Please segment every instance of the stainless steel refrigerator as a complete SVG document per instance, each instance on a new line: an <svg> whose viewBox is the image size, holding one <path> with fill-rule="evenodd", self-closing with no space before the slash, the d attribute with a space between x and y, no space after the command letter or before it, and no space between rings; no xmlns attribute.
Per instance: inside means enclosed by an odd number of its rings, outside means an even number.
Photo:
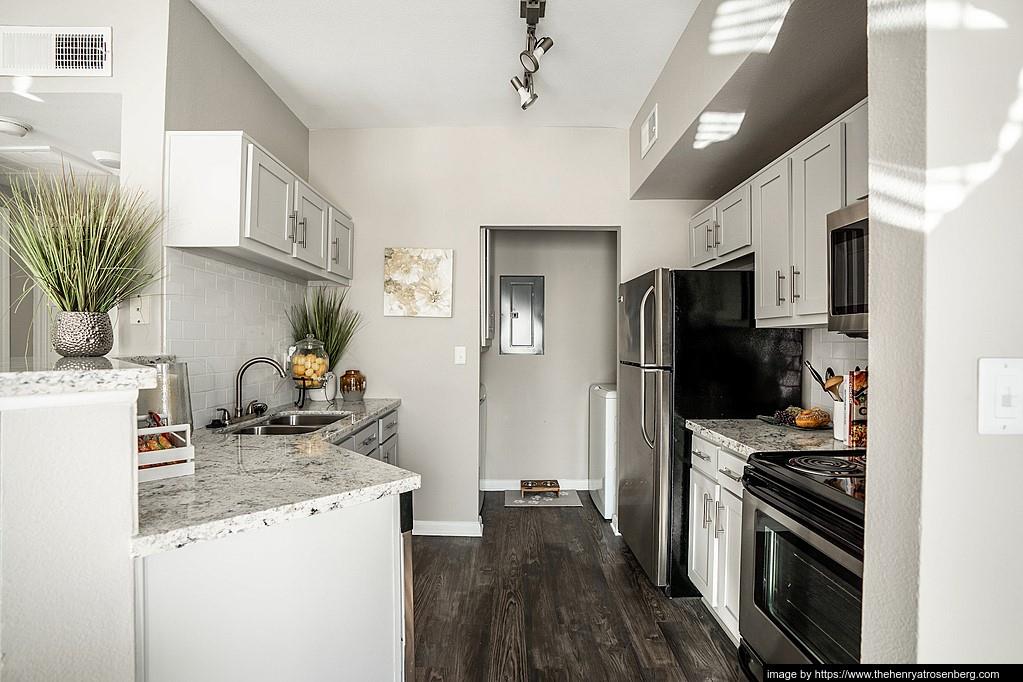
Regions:
<svg viewBox="0 0 1023 682"><path fill-rule="evenodd" d="M802 329L755 329L752 271L674 271L658 268L619 286L618 340L619 472L618 526L625 541L651 580L672 596L694 596L699 593L688 579L688 513L690 437L684 426L686 418L751 418L801 401Z"/></svg>

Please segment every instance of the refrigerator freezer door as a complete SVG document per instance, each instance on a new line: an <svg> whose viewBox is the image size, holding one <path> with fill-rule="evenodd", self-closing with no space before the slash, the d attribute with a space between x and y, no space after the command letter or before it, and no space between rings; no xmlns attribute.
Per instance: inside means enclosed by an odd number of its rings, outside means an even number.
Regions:
<svg viewBox="0 0 1023 682"><path fill-rule="evenodd" d="M671 372L666 370L647 369L621 364L619 375L619 482L618 519L620 532L640 564L653 582L660 587L667 583L670 481Z"/></svg>
<svg viewBox="0 0 1023 682"><path fill-rule="evenodd" d="M672 298L670 270L658 269L619 285L619 338L618 343L619 361L647 367L669 367L672 360Z"/></svg>

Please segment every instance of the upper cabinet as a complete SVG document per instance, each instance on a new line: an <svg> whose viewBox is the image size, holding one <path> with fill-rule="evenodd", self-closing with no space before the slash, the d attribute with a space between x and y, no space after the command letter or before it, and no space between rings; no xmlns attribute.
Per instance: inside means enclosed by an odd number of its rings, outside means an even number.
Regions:
<svg viewBox="0 0 1023 682"><path fill-rule="evenodd" d="M827 324L827 215L868 195L867 150L867 101L863 101L732 191L697 214L689 222L690 267L704 269L720 266L752 252L756 277L756 315L758 327L808 327Z"/></svg>
<svg viewBox="0 0 1023 682"><path fill-rule="evenodd" d="M747 183L729 193L709 207L694 215L689 224L690 266L695 267L701 266L710 267L749 253L752 245L751 220L751 185Z"/></svg>
<svg viewBox="0 0 1023 682"><path fill-rule="evenodd" d="M167 247L203 249L211 257L275 271L298 281L327 281L348 284L352 278L354 225L350 215L332 204L260 146L241 132L188 132L167 132L165 183L165 210L168 227Z"/></svg>
<svg viewBox="0 0 1023 682"><path fill-rule="evenodd" d="M841 124L843 130L844 140L846 174L845 183L845 205L867 198L868 192L868 108L864 101L842 119Z"/></svg>

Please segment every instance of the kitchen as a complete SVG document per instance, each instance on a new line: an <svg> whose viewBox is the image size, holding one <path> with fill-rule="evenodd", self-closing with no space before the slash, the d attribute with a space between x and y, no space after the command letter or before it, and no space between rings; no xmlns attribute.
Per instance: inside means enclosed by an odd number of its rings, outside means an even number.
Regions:
<svg viewBox="0 0 1023 682"><path fill-rule="evenodd" d="M1013 663L1014 545L995 541L1017 515L1014 364L1020 333L1016 317L975 302L1019 294L1013 270L1019 237L1007 227L1018 173L1018 9L1004 2L651 2L633 10L602 1L588 11L550 0L531 33L527 7L426 7L310 3L300 11L234 4L161 0L151 13L121 1L67 6L17 2L4 9L3 26L108 27L114 58L103 76L0 74L0 115L35 128L3 146L49 146L103 174L97 150L119 153L123 187L141 188L165 218L155 249L160 276L117 309L109 367L53 370L45 300L33 300L32 326L4 334L10 370L2 382L2 676L46 679L73 660L94 679L179 679L244 660L251 679L291 673L305 679L469 679L545 677L734 679L759 665L802 659L873 663ZM578 508L507 510L481 484L480 382L491 359L473 352L480 332L481 228L521 228L615 233L613 272L627 298L640 277L642 322L665 321L654 339L637 318L636 357L620 342L612 359L621 426L640 426L631 441L620 440L618 520L605 524L585 493ZM746 515L756 519L751 486L822 501L835 522L802 523L840 549L833 575L861 590L862 616L827 601L826 635L797 629L769 604L755 619L747 535L785 543L780 529L746 533ZM870 468L851 456L852 483L814 488L763 452L843 449L832 428L804 432L755 420L787 407L837 409L802 361L827 380L871 367ZM319 373L319 348L297 349L287 315L321 292L340 291L365 322L330 370L359 370L367 382L361 413L296 384L295 366ZM172 362L187 364L194 474L139 482L136 447L138 404ZM410 260L441 273L426 315L390 314L388 291L404 282L388 265ZM776 342L781 368L739 362L753 351L726 342L741 327ZM630 468L626 443L648 442L672 471L653 495L652 468ZM55 417L81 434L73 463L41 442ZM336 419L292 435L237 434L234 430L290 426L312 415ZM429 28L472 36L473 57L440 46ZM75 130L99 130L119 113L113 138L74 144ZM642 420L625 418L628 391L649 396ZM35 140L57 128L45 111L63 113L67 139ZM426 82L410 69L432 55L443 63ZM301 593L289 585L304 560L316 568ZM24 280L6 257L8 305ZM772 605L825 608L779 590ZM49 656L44 633L62 632L62 656ZM867 262L863 218L840 212L865 208L872 233ZM204 640L197 616L205 603L212 617ZM33 520L52 542L19 532ZM607 331L620 340L631 327L608 320ZM313 614L309 629L294 629L300 609ZM585 417L573 412L573 433L585 433ZM774 523L802 519L790 506ZM828 215L844 241L829 242ZM361 385L352 374L344 389L355 397ZM967 451L985 464L958 466ZM555 476L586 478L578 466Z"/></svg>

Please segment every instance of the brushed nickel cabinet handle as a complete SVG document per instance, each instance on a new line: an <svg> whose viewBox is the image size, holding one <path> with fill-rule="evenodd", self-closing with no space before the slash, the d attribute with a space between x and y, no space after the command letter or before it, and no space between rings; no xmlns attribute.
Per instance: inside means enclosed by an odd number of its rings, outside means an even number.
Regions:
<svg viewBox="0 0 1023 682"><path fill-rule="evenodd" d="M293 243L296 243L297 233L297 211L290 211L288 216L287 239Z"/></svg>
<svg viewBox="0 0 1023 682"><path fill-rule="evenodd" d="M308 229L307 220L304 216L298 223L303 229L302 234L302 239L297 243L304 248L307 248L307 243Z"/></svg>
<svg viewBox="0 0 1023 682"><path fill-rule="evenodd" d="M715 242L714 240L715 246L720 246L722 242L721 237L721 223L718 221L714 221Z"/></svg>
<svg viewBox="0 0 1023 682"><path fill-rule="evenodd" d="M797 282L796 277L800 275L800 271L793 265L790 270L791 270L791 297L794 302L801 297L797 292Z"/></svg>
<svg viewBox="0 0 1023 682"><path fill-rule="evenodd" d="M726 530L721 526L721 521L722 513L725 509L724 505L720 503L716 503L715 507L716 511L715 513L714 536L717 537L722 533Z"/></svg>
<svg viewBox="0 0 1023 682"><path fill-rule="evenodd" d="M710 461L712 457L702 452L694 449L693 454L699 458L704 461Z"/></svg>
<svg viewBox="0 0 1023 682"><path fill-rule="evenodd" d="M710 251L713 247L713 222L708 223L707 230L707 237L706 250Z"/></svg>
<svg viewBox="0 0 1023 682"><path fill-rule="evenodd" d="M782 295L782 281L786 278L779 269L776 272L776 306L780 306L786 300Z"/></svg>
<svg viewBox="0 0 1023 682"><path fill-rule="evenodd" d="M708 503L714 501L711 497L704 492L703 498L704 502L703 507L704 518L703 519L703 527L706 528L711 523L712 519L711 514L708 510Z"/></svg>
<svg viewBox="0 0 1023 682"><path fill-rule="evenodd" d="M723 474L727 477L737 482L741 482L741 475L738 474L726 467L727 468L720 468L718 472Z"/></svg>
<svg viewBox="0 0 1023 682"><path fill-rule="evenodd" d="M340 238L336 237L332 242L332 262L339 263L339 242Z"/></svg>

